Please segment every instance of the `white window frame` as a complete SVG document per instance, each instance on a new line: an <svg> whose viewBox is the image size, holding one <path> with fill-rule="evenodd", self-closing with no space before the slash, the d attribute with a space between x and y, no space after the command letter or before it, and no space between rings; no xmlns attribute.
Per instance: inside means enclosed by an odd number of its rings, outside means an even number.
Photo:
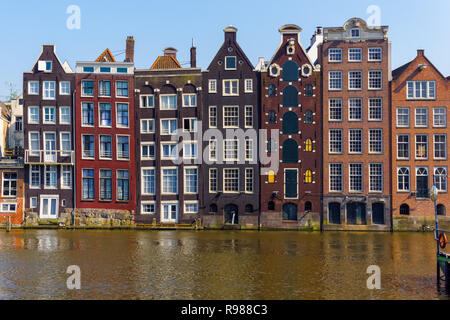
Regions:
<svg viewBox="0 0 450 320"><path fill-rule="evenodd" d="M383 98L379 97L374 97L372 98L368 98L368 121L382 121L383 119ZM380 108L380 118L375 118L371 117L371 108ZM376 102L374 101L381 101L381 105L380 106L376 105L373 105L371 104Z"/></svg>
<svg viewBox="0 0 450 320"><path fill-rule="evenodd" d="M208 115L209 127L212 128L217 128L218 122L218 111L217 106L209 106L208 109ZM215 114L213 117L211 111L213 109L215 110ZM215 125L212 125L212 120L216 121L215 122Z"/></svg>
<svg viewBox="0 0 450 320"><path fill-rule="evenodd" d="M329 137L328 142L329 140L328 153L331 154L342 154L343 152L343 130L341 129L329 129L328 135ZM340 141L337 141L335 142L340 143L340 151L331 151L331 135L332 131L339 131L340 133Z"/></svg>
<svg viewBox="0 0 450 320"><path fill-rule="evenodd" d="M185 201L184 202L184 214L198 214L199 212L199 201L197 200L187 200ZM197 205L197 211L188 211L186 205L191 205L193 204Z"/></svg>
<svg viewBox="0 0 450 320"><path fill-rule="evenodd" d="M149 201L145 200L147 201L141 201L141 214L144 215L155 215L156 213L156 202L154 201ZM153 205L153 212L146 212L144 209L145 204L146 205Z"/></svg>
<svg viewBox="0 0 450 320"><path fill-rule="evenodd" d="M141 160L155 160L156 156L156 149L155 142L150 142L145 141L141 142L140 150L141 156ZM152 146L153 144L154 150L154 155L152 156L145 156L143 153L143 147L146 146Z"/></svg>
<svg viewBox="0 0 450 320"><path fill-rule="evenodd" d="M429 146L429 139L428 134L415 134L415 159L418 160L427 160L429 157L429 151L430 153ZM418 136L425 136L427 137L426 142L426 157L418 157L417 154L417 148L418 144L417 139Z"/></svg>
<svg viewBox="0 0 450 320"><path fill-rule="evenodd" d="M411 189L411 170L409 166L400 166L398 167L397 168L397 192L409 192ZM408 176L407 174L408 180L408 188L405 188L401 189L400 186L400 170L403 169L407 169L408 171ZM402 177L405 176L406 176L403 172L401 175ZM403 183L404 185L404 180Z"/></svg>
<svg viewBox="0 0 450 320"><path fill-rule="evenodd" d="M415 127L426 128L428 127L428 119L429 121L428 114L428 108L424 107L416 107L414 111L415 111L415 115L414 119L415 123ZM419 124L417 123L418 113L419 110L423 111L424 109L425 113L425 124ZM420 115L423 116L423 115L424 114Z"/></svg>
<svg viewBox="0 0 450 320"><path fill-rule="evenodd" d="M142 94L141 96L140 94L139 100L140 108L154 108L155 106L155 102L154 95L152 94ZM151 107L149 104L149 98L152 97L153 103L153 104ZM145 98L146 103L145 101L146 106L143 106L143 102L142 104L143 98Z"/></svg>
<svg viewBox="0 0 450 320"><path fill-rule="evenodd" d="M116 159L119 160L126 160L126 161L130 160L131 146L131 140L130 135L121 134L117 134L119 135L116 135ZM118 146L119 144L119 137L127 137L128 139L128 157L121 157L118 155L120 155Z"/></svg>
<svg viewBox="0 0 450 320"><path fill-rule="evenodd" d="M160 188L161 186L161 194L166 195L176 195L179 193L178 186L179 181L178 168L176 167L161 167L161 182ZM176 179L176 192L170 192L164 191L164 170L175 170L176 174L175 173Z"/></svg>
<svg viewBox="0 0 450 320"><path fill-rule="evenodd" d="M208 173L208 187L209 193L217 193L218 191L218 183L219 177L218 172L218 168L209 168ZM212 181L215 181L215 190L211 189L212 183ZM215 176L213 179L212 176L212 172L215 172Z"/></svg>
<svg viewBox="0 0 450 320"><path fill-rule="evenodd" d="M27 118L28 124L39 124L40 122L40 117L39 106L29 106L28 109L28 116ZM30 110L32 109L36 109L37 111L36 116L37 114L37 121L32 121L31 117L31 113Z"/></svg>
<svg viewBox="0 0 450 320"><path fill-rule="evenodd" d="M362 48L348 48L348 62L361 62L363 58ZM351 57L351 51L353 50L357 50L359 52L360 58L361 59L353 59L349 58Z"/></svg>
<svg viewBox="0 0 450 320"><path fill-rule="evenodd" d="M230 161L239 161L239 140L238 138L235 138L231 139L223 139L223 161L229 162ZM232 152L237 154L235 158L227 158L227 142L231 142L232 141L236 142L235 147Z"/></svg>
<svg viewBox="0 0 450 320"><path fill-rule="evenodd" d="M447 108L445 107L433 107L433 127L446 128L447 126ZM437 112L438 110L442 111L443 109L444 123L442 124L436 124L436 118ZM442 116L441 114L440 116Z"/></svg>
<svg viewBox="0 0 450 320"><path fill-rule="evenodd" d="M342 90L343 82L343 74L341 70L330 70L328 73L328 90L331 91L340 91ZM340 87L331 88L331 80L340 81ZM331 76L332 73L338 74L341 76L338 78L334 78L332 79Z"/></svg>
<svg viewBox="0 0 450 320"><path fill-rule="evenodd" d="M140 124L140 133L143 134L150 134L155 133L155 119L141 119ZM148 131L144 131L143 128L143 123L146 122L147 124L147 128L149 128L150 128L149 124L152 123L152 127L154 128L150 129L152 130L148 129Z"/></svg>
<svg viewBox="0 0 450 320"><path fill-rule="evenodd" d="M339 122L343 120L343 99L341 98L329 98L328 101L328 121L331 122ZM340 118L333 118L330 116L336 112L340 112ZM337 102L340 102L340 105L337 105Z"/></svg>
<svg viewBox="0 0 450 320"><path fill-rule="evenodd" d="M161 160L173 160L177 158L178 156L177 143L175 142L165 141L160 143L161 147L159 148L161 148L160 153L161 151ZM171 146L175 146L173 150L174 150L175 154L171 155L168 157L164 155L164 146L168 146L167 145Z"/></svg>
<svg viewBox="0 0 450 320"><path fill-rule="evenodd" d="M353 122L356 121L362 121L363 119L363 99L361 98L349 98L348 101L348 120ZM357 109L355 108L359 108L360 116L359 118L352 118L352 108ZM360 103L360 105L358 106L352 105L352 101L359 101Z"/></svg>
<svg viewBox="0 0 450 320"><path fill-rule="evenodd" d="M369 192L378 193L382 193L384 188L384 171L383 173L384 168L383 163L377 163L373 162L375 163L369 163ZM371 188L373 187L371 183L372 174L371 173L372 165L380 165L381 167L381 179L380 190Z"/></svg>
<svg viewBox="0 0 450 320"><path fill-rule="evenodd" d="M209 79L208 84L208 92L211 93L217 93L217 80L215 79Z"/></svg>
<svg viewBox="0 0 450 320"><path fill-rule="evenodd" d="M197 107L198 104L197 99L197 94L193 93L184 93L186 94L182 94L182 107ZM191 97L195 97L195 105L191 104ZM185 97L186 97L190 98L188 99L189 101L187 105L185 103Z"/></svg>
<svg viewBox="0 0 450 320"><path fill-rule="evenodd" d="M239 194L240 192L240 169L238 168L223 168L223 193L232 194ZM237 181L237 191L230 191L226 190L226 171L230 171L237 172L237 178L234 177L230 179L236 179Z"/></svg>
<svg viewBox="0 0 450 320"><path fill-rule="evenodd" d="M40 88L40 84L39 81L28 81L28 95L39 95ZM31 88L32 88L31 84L37 84L37 92L32 91Z"/></svg>
<svg viewBox="0 0 450 320"><path fill-rule="evenodd" d="M56 81L43 81L42 98L44 100L55 100L56 98ZM53 84L54 88L53 89L49 88L48 89L46 88L46 84L50 84L49 85ZM54 96L55 97L51 97L51 92L53 92ZM47 95L48 94L50 95Z"/></svg>
<svg viewBox="0 0 450 320"><path fill-rule="evenodd" d="M60 169L61 171L61 179L60 185L61 183L61 189L72 189L73 187L73 177L72 166L68 165L61 165ZM70 174L69 179L70 184L69 185L65 185L64 182L64 175L66 174L68 173ZM68 170L64 170L68 168L70 169Z"/></svg>
<svg viewBox="0 0 450 320"><path fill-rule="evenodd" d="M183 184L184 194L198 194L199 190L199 168L195 166L185 166L183 172ZM187 170L192 170L195 169L196 171L196 188L195 192L189 191L188 192L187 175Z"/></svg>
<svg viewBox="0 0 450 320"><path fill-rule="evenodd" d="M253 79L245 79L244 86L244 92L247 93L253 93Z"/></svg>
<svg viewBox="0 0 450 320"><path fill-rule="evenodd" d="M362 70L349 70L347 74L348 78L348 82L347 83L349 92L350 91L361 91L363 88L363 81ZM357 81L358 79L358 77L351 77L351 73L359 74L360 86L361 87L352 87L351 85L351 81Z"/></svg>
<svg viewBox="0 0 450 320"><path fill-rule="evenodd" d="M328 61L329 63L338 62L342 62L342 58L343 54L342 53L342 49L340 48L329 48L328 51ZM340 55L340 59L331 59L331 57L333 57L338 54ZM334 51L336 52L331 52Z"/></svg>
<svg viewBox="0 0 450 320"><path fill-rule="evenodd" d="M408 134L397 134L396 139L396 156L397 160L409 160L411 156L411 142L410 135ZM399 157L399 147L400 143L399 142L399 137L401 136L407 136L408 138L408 144L407 142L408 150L408 157ZM405 144L403 141L402 144Z"/></svg>
<svg viewBox="0 0 450 320"><path fill-rule="evenodd" d="M343 192L343 164L341 163L329 163L329 175L328 173L329 179L328 186L329 192ZM332 182L332 177L336 176L337 178L337 175L332 175L331 168L335 165L340 167L340 189L332 189L332 185L331 180Z"/></svg>
<svg viewBox="0 0 450 320"><path fill-rule="evenodd" d="M383 74L382 70L368 70L368 90L382 90L383 86ZM380 86L379 87L375 87L371 86L371 79L374 80L378 80L378 78L380 82ZM373 73L376 73L380 75L380 77L375 78L371 77L371 73L373 76Z"/></svg>
<svg viewBox="0 0 450 320"><path fill-rule="evenodd" d="M225 56L224 59L224 69L227 70L237 70L237 67L238 61L236 56ZM235 67L233 68L228 68L227 66L227 62L228 58L233 58L235 61Z"/></svg>
<svg viewBox="0 0 450 320"><path fill-rule="evenodd" d="M410 126L410 108L406 107L397 107L396 110L396 127L399 128L409 128ZM408 123L407 125L401 124L399 122L399 110L407 110Z"/></svg>
<svg viewBox="0 0 450 320"><path fill-rule="evenodd" d="M141 170L141 194L144 195L155 195L156 191L156 168L154 167L142 167ZM154 192L146 192L144 175L144 171L153 171L154 180L154 184L153 186Z"/></svg>
<svg viewBox="0 0 450 320"><path fill-rule="evenodd" d="M362 193L364 188L364 168L363 163L359 162L350 162L348 166L348 170L349 188L349 192L356 193ZM355 186L352 186L352 177L354 176L358 177L356 174L353 174L352 176L352 168L351 170L352 165L356 165L360 166L360 169L361 171L359 176L360 178L360 189L352 188Z"/></svg>
<svg viewBox="0 0 450 320"><path fill-rule="evenodd" d="M441 134L433 134L433 159L438 160L447 160L447 135L443 133L439 133ZM445 153L444 157L436 157L436 136L444 136L444 153ZM442 142L438 142L441 144L442 144Z"/></svg>
<svg viewBox="0 0 450 320"><path fill-rule="evenodd" d="M46 106L42 107L42 114L43 124L56 124L56 117L57 119L56 112L56 107L54 106ZM53 121L50 121L46 120L46 110L48 109L53 110Z"/></svg>
<svg viewBox="0 0 450 320"><path fill-rule="evenodd" d="M381 47L369 47L368 50L368 61L371 62L378 61L382 61L382 53L383 51ZM380 59L371 59L371 50L377 50L381 51L379 52L380 56Z"/></svg>
<svg viewBox="0 0 450 320"><path fill-rule="evenodd" d="M251 105L247 105L245 106L244 115L244 122L245 128L253 128L254 126L254 120L253 122L254 113L253 106Z"/></svg>
<svg viewBox="0 0 450 320"><path fill-rule="evenodd" d="M178 108L178 99L177 94L160 94L159 97L160 106L160 110L177 110ZM163 102L162 104L163 98L167 98L165 97L175 97L175 107L163 107Z"/></svg>
<svg viewBox="0 0 450 320"><path fill-rule="evenodd" d="M362 154L363 152L363 130L358 128L352 128L348 130L348 153L351 154ZM361 140L360 138L359 142L355 140L351 140L352 136L351 132L354 131L359 131ZM355 143L357 143L358 142L360 147L360 151L351 151L352 147L352 142Z"/></svg>
<svg viewBox="0 0 450 320"><path fill-rule="evenodd" d="M178 128L178 122L176 118L164 118L160 119L160 135L171 135L175 133L170 131L170 123L173 121L175 121L175 132ZM163 132L163 128L162 124L164 121L168 121L168 127L169 133Z"/></svg>
<svg viewBox="0 0 450 320"><path fill-rule="evenodd" d="M192 159L190 160L197 159L198 157L198 142L196 141L187 141L183 140L183 159ZM193 150L195 151L195 154L193 156L192 151ZM191 149L192 145L194 148L195 149ZM189 150L189 152L186 151Z"/></svg>
<svg viewBox="0 0 450 320"><path fill-rule="evenodd" d="M372 128L368 130L368 153L371 154L383 154L384 147L383 130L382 128ZM372 132L381 132L381 134L379 136L380 139L378 140L373 140L373 138L371 135ZM380 150L378 151L372 151L371 149L371 145L372 143L381 145L380 146Z"/></svg>
<svg viewBox="0 0 450 320"><path fill-rule="evenodd" d="M222 88L223 90L222 95L225 96L239 96L239 80L237 79L223 79L222 82ZM230 87L229 85L230 91L229 93L226 93L226 83L228 83L229 81ZM236 92L233 92L233 83L236 83Z"/></svg>
<svg viewBox="0 0 450 320"><path fill-rule="evenodd" d="M239 128L239 106L233 105L224 105L222 114L223 118L222 120L223 122L223 128ZM227 111L225 110L232 108L235 110L232 112L237 114L232 116L232 117L237 120L236 123L236 125L226 125L226 120L225 122L226 117L231 118L231 116L228 116L226 115ZM234 112L235 111L237 112Z"/></svg>
<svg viewBox="0 0 450 320"><path fill-rule="evenodd" d="M69 81L60 81L59 84L59 95L70 95L70 89L71 91L70 85L71 87L71 82ZM64 91L63 88L63 84L68 84L68 92Z"/></svg>

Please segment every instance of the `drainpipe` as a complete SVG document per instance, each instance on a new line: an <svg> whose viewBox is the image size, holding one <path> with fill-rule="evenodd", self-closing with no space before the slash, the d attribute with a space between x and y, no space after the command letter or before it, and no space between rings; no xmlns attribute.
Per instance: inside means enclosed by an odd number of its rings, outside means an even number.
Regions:
<svg viewBox="0 0 450 320"><path fill-rule="evenodd" d="M76 138L75 134L76 122L75 124L76 118L75 114L76 115L75 111L76 107L75 103L76 91L77 93L76 88L73 93L72 100L72 135L73 153L72 153L74 158L73 173L73 197L72 206L73 208L71 214L71 225L74 225L74 221L76 208L76 158L75 152L76 146ZM76 80L75 78L74 84L76 84Z"/></svg>

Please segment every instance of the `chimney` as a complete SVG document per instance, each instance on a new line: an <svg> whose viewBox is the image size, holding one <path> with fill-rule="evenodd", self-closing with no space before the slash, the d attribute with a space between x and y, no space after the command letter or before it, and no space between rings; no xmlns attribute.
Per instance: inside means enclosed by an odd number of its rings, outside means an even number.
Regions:
<svg viewBox="0 0 450 320"><path fill-rule="evenodd" d="M126 51L125 62L134 62L134 47L135 41L133 36L128 36L126 40Z"/></svg>
<svg viewBox="0 0 450 320"><path fill-rule="evenodd" d="M225 34L225 41L229 40L234 41L236 41L236 36L237 28L234 28L236 27L230 25L223 30Z"/></svg>
<svg viewBox="0 0 450 320"><path fill-rule="evenodd" d="M322 32L322 27L320 26L319 25L316 29L316 34L319 34L319 36Z"/></svg>
<svg viewBox="0 0 450 320"><path fill-rule="evenodd" d="M192 47L190 49L190 62L191 68L196 68L196 48L193 44L192 42Z"/></svg>
<svg viewBox="0 0 450 320"><path fill-rule="evenodd" d="M417 56L424 56L424 49L418 49L417 52Z"/></svg>
<svg viewBox="0 0 450 320"><path fill-rule="evenodd" d="M177 51L175 48L171 47L168 47L163 50L164 54L164 56L170 56L176 59L176 55Z"/></svg>

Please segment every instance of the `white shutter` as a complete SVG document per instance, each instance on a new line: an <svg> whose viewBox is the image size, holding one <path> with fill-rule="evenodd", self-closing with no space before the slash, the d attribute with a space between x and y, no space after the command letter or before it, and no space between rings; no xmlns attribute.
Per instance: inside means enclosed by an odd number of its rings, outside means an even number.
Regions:
<svg viewBox="0 0 450 320"><path fill-rule="evenodd" d="M38 61L38 71L45 71L46 69L46 61Z"/></svg>

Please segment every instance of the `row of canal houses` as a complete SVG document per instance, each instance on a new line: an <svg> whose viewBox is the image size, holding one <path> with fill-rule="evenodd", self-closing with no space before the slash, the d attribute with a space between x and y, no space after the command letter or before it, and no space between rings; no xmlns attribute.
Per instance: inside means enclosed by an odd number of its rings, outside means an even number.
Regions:
<svg viewBox="0 0 450 320"><path fill-rule="evenodd" d="M438 213L444 217L449 204L448 179L447 110L450 104L448 81L419 50L415 59L391 72L391 49L387 26L370 27L360 18L351 18L341 27L318 28L312 38L310 47L305 50L300 43L301 27L291 24L280 27L281 41L270 61L260 58L255 67L236 40L237 28L230 26L224 29L224 42L206 69L202 70L196 64L196 47L191 47L189 68L183 68L177 59L177 50L169 47L146 69L136 69L134 65L134 38L126 38L125 61L117 61L108 48L95 61L77 62L75 70L58 59L54 45L45 45L30 72L24 72L23 99L24 166L2 172L2 201L18 204L7 213L2 206L2 220L8 215L34 217L39 220L84 217L129 217L138 225L182 225L200 221L206 227L301 229L305 227L319 227L324 230L401 230L402 224L421 225L422 219L434 216L434 205L426 198L433 181L440 191ZM23 185L21 193L11 190Z"/></svg>

